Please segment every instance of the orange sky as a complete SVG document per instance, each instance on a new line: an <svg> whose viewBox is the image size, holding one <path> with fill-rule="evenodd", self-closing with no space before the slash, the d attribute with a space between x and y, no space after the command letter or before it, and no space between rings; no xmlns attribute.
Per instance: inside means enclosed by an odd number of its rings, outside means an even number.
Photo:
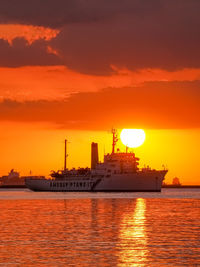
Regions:
<svg viewBox="0 0 200 267"><path fill-rule="evenodd" d="M4 123L0 125L1 137L1 152L3 156L1 159L1 169L0 175L7 173L11 168L15 168L20 171L22 175L28 175L31 169L32 174L48 176L51 170L62 169L64 160L64 139L67 138L70 142L68 146L68 151L69 155L68 162L68 167L82 167L90 166L90 146L93 141L99 143L99 156L102 161L104 153L111 152L112 135L107 131L79 131L56 129L55 125L43 124L28 124ZM169 171L166 177L166 182L171 183L173 177L179 177L182 183L187 184L198 184L200 172L198 168L199 159L198 157L200 145L199 136L200 130L193 129L189 130L145 130L146 134L146 142L140 147L133 150L140 159L140 168L147 164L153 168L162 169L164 164ZM125 151L125 147L119 142L119 148Z"/></svg>
<svg viewBox="0 0 200 267"><path fill-rule="evenodd" d="M116 4L108 10L104 7L105 3L98 3L96 10L90 0L87 4L92 6L93 17L85 6L81 11L79 18L75 15L81 7L75 4L67 18L61 9L55 9L50 5L44 8L40 6L41 15L34 14L27 16L11 14L5 1L3 12L0 17L0 144L2 153L0 175L6 174L12 167L24 174L28 174L31 169L34 174L48 175L51 170L62 168L63 164L63 144L65 137L71 141L70 148L69 167L88 166L90 162L90 142L95 141L99 142L101 158L104 150L109 153L111 144L111 137L108 133L113 126L119 129L126 128L142 128L146 131L147 139L143 146L134 150L141 159L141 168L144 164L160 169L164 163L168 168L167 182L171 182L173 177L178 176L183 184L200 184L200 172L198 168L198 155L200 148L199 136L200 132L200 68L198 56L199 52L195 45L198 43L196 31L192 26L198 25L198 15L196 21L191 20L190 42L188 39L188 33L184 27L186 19L185 9L192 14L193 4L187 4L183 7L182 14L178 15L169 10L154 6L136 12L147 12L143 22L134 12L136 6L128 6L135 4L125 1L122 15L121 6ZM161 8L161 13L170 12L171 18L170 22L167 15L162 17L156 12L157 8ZM50 19L45 10L47 8L54 18ZM176 22L174 28L168 27L171 22ZM65 2L59 0L67 13ZM162 20L161 27L157 23L157 19ZM28 11L26 4L22 7ZM173 10L179 8L174 4Z"/></svg>

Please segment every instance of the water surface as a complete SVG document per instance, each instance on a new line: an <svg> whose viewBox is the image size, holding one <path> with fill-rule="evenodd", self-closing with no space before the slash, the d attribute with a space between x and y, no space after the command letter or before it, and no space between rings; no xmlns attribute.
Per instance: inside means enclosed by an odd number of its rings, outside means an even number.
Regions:
<svg viewBox="0 0 200 267"><path fill-rule="evenodd" d="M25 190L0 190L0 263L3 266L104 266L200 266L200 225L199 221L200 209L200 189L189 189L179 190L171 189L166 189L161 193L119 193L115 194L67 193L36 193Z"/></svg>

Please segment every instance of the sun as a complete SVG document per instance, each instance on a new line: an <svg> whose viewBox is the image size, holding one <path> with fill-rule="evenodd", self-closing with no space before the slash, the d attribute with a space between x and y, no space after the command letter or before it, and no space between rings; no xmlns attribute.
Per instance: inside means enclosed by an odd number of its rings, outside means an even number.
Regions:
<svg viewBox="0 0 200 267"><path fill-rule="evenodd" d="M120 138L121 140L124 145L131 148L135 148L140 146L144 143L145 139L145 134L144 130L140 129L124 129L121 131Z"/></svg>

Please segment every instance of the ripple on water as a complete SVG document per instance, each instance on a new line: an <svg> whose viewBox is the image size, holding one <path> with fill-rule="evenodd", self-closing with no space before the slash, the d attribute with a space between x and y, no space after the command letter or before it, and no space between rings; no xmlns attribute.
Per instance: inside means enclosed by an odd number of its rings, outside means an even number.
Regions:
<svg viewBox="0 0 200 267"><path fill-rule="evenodd" d="M96 197L90 198L88 193L85 198L81 197L76 199L70 198L62 199L0 199L0 261L2 265L20 266L18 265L31 266L37 265L54 266L66 265L71 266L149 266L153 265L162 266L200 266L200 229L199 225L200 199L184 198L129 198L120 194L119 197L111 198L112 194L105 198Z"/></svg>

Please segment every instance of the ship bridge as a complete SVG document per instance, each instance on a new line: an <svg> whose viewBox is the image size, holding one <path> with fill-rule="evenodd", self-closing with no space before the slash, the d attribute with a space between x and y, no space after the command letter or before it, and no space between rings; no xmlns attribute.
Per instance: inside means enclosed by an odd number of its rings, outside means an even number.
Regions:
<svg viewBox="0 0 200 267"><path fill-rule="evenodd" d="M111 174L129 173L138 172L139 158L135 157L135 154L131 152L132 153L114 153L108 154L104 156L104 162L96 165L95 173L99 173L108 175Z"/></svg>

